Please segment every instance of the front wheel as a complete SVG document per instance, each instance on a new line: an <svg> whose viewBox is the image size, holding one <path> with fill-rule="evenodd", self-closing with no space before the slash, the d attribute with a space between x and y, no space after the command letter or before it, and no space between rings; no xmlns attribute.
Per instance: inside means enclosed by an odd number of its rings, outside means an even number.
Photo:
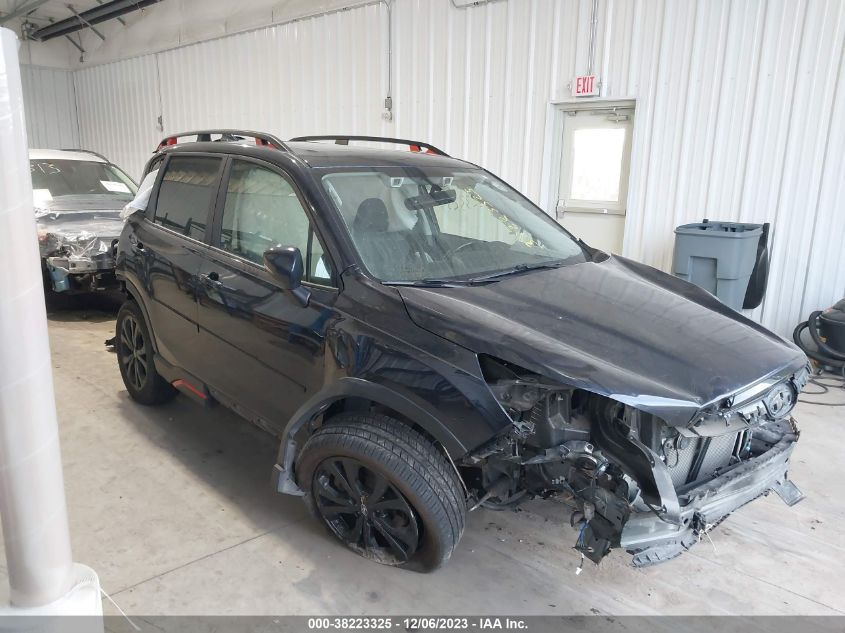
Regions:
<svg viewBox="0 0 845 633"><path fill-rule="evenodd" d="M121 375L125 386L130 396L139 403L147 405L160 404L169 400L178 392L157 373L154 365L152 344L147 326L140 309L135 301L129 300L123 303L117 315L115 346Z"/></svg>
<svg viewBox="0 0 845 633"><path fill-rule="evenodd" d="M356 414L336 416L308 439L298 459L297 472L298 482L307 490L306 501L312 511L331 533L359 555L382 564L397 566L417 571L432 571L447 561L461 538L466 514L466 500L457 474L445 455L429 440L398 420L380 414Z"/></svg>

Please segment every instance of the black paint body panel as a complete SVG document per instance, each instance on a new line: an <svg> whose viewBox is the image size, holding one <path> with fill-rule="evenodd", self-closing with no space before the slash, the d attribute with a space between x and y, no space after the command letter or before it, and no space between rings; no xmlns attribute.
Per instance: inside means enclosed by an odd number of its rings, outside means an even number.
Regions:
<svg viewBox="0 0 845 633"><path fill-rule="evenodd" d="M324 166L443 165L467 167L467 163L450 158L406 152L343 148L312 143L291 143L295 153L232 143L194 143L162 150L157 156L187 152L248 157L286 173L296 184L337 271L336 288L307 286L312 295L307 306L273 280L268 272L211 246L212 227L219 225L222 195L209 213L205 243L184 237L151 223L154 194L146 217L137 212L126 224L118 245L117 273L147 315L158 353L168 364L202 380L240 412L285 436L339 399L357 396L372 400L403 414L438 439L454 459L484 443L511 423L482 378L477 355L485 352L556 380L607 396L662 417L673 425L686 424L702 406L765 377L793 372L807 361L797 348L729 309L697 287L635 262L599 253L595 260L554 270L529 272L482 286L445 288L388 287L365 274L342 220L325 197L313 172ZM219 283L209 285L202 276L217 272Z"/></svg>
<svg viewBox="0 0 845 633"><path fill-rule="evenodd" d="M616 256L605 259L507 278L495 284L478 287L448 288L400 288L414 323L468 349L498 357L558 381L604 395L653 414L676 426L685 425L702 406L716 402L741 388L772 374L790 375L805 365L807 359L796 347L734 311L698 287L644 265Z"/></svg>

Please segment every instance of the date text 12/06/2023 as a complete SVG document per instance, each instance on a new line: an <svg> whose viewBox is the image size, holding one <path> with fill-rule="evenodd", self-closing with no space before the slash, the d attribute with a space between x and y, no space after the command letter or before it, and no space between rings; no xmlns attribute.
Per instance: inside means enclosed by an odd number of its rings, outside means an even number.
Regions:
<svg viewBox="0 0 845 633"><path fill-rule="evenodd" d="M400 618L382 617L317 617L308 619L308 629L313 631L330 630L391 630L395 628L408 631L427 630L528 630L526 619L507 617L437 617L413 616Z"/></svg>

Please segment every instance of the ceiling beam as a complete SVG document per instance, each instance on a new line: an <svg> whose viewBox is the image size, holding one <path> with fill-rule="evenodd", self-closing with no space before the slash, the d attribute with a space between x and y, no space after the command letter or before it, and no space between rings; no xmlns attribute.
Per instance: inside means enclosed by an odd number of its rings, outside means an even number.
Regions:
<svg viewBox="0 0 845 633"><path fill-rule="evenodd" d="M115 19L123 15L157 3L162 0L113 0L93 8L82 12L77 15L39 29L31 34L31 38L43 41L69 34L108 20Z"/></svg>
<svg viewBox="0 0 845 633"><path fill-rule="evenodd" d="M31 12L50 0L34 0L29 2L7 14L0 17L0 25Z"/></svg>
<svg viewBox="0 0 845 633"><path fill-rule="evenodd" d="M126 25L126 21L121 17L117 17L118 22L125 26ZM102 5L104 2L104 0L96 0L96 1L98 5Z"/></svg>
<svg viewBox="0 0 845 633"><path fill-rule="evenodd" d="M89 22L82 17L74 8L72 5L68 4L67 7L79 21L79 22L87 27L98 36L101 40L105 41L105 36L99 31Z"/></svg>

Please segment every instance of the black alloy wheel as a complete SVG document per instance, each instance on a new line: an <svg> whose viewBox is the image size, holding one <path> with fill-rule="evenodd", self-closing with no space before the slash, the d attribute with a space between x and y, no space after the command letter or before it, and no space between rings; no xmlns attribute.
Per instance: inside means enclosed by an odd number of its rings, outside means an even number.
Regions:
<svg viewBox="0 0 845 633"><path fill-rule="evenodd" d="M120 361L124 366L127 379L138 392L144 389L148 375L148 360L146 351L147 347L143 331L134 316L126 315L122 321L118 344L118 354Z"/></svg>
<svg viewBox="0 0 845 633"><path fill-rule="evenodd" d="M155 365L153 339L141 310L135 300L126 300L118 312L115 330L114 346L122 379L129 395L138 403L146 405L154 405L161 404L173 398L179 392L158 373Z"/></svg>
<svg viewBox="0 0 845 633"><path fill-rule="evenodd" d="M360 556L379 563L413 571L430 572L449 560L463 533L467 508L465 492L458 473L445 454L431 440L401 421L383 414L370 411L339 413L327 419L308 438L296 458L296 479L305 492L304 500L309 509L331 534Z"/></svg>
<svg viewBox="0 0 845 633"><path fill-rule="evenodd" d="M317 510L332 532L351 548L363 556L387 565L400 565L409 561L415 555L420 543L420 531L416 513L406 499L385 476L351 457L333 457L323 461L318 465L313 478L313 496Z"/></svg>

